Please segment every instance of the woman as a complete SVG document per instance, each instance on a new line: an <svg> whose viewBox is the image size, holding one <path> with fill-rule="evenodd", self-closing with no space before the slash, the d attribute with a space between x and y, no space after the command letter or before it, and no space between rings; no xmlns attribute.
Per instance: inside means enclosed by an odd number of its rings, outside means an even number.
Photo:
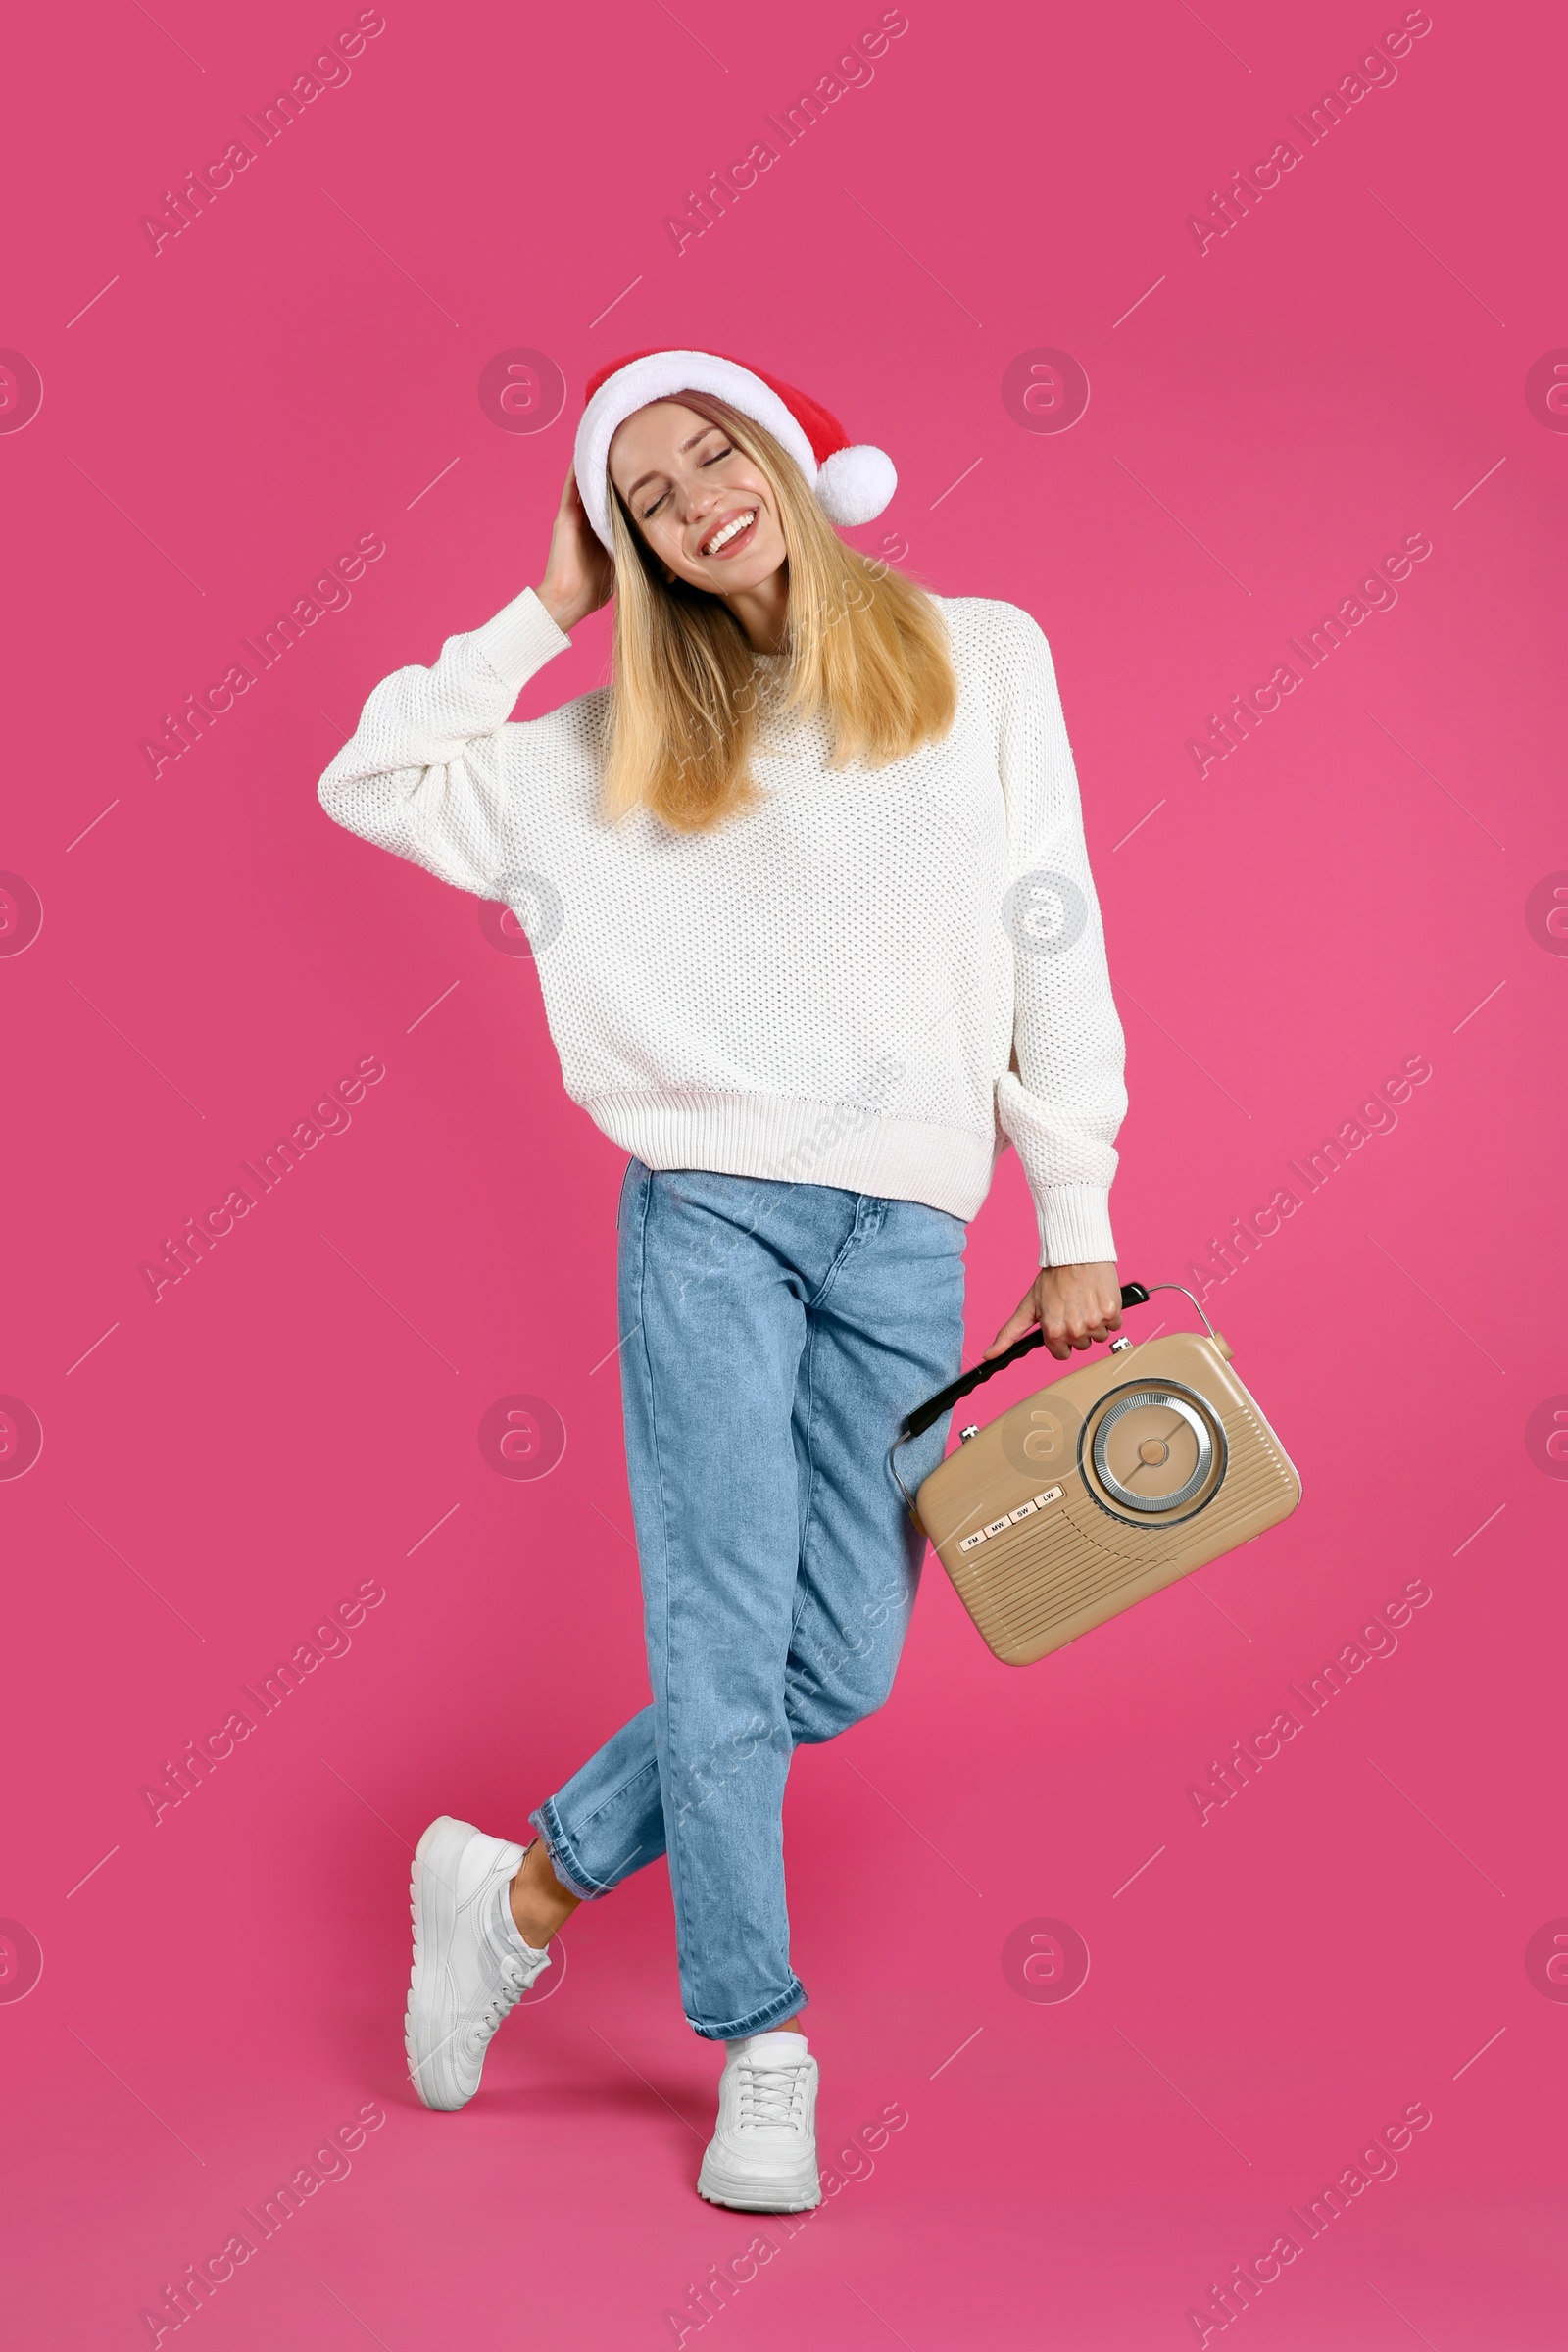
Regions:
<svg viewBox="0 0 1568 2352"><path fill-rule="evenodd" d="M568 1092L631 1156L620 1198L617 1281L623 1406L653 1699L534 1814L528 1847L442 1816L422 1836L414 1866L415 1964L405 2031L413 2082L427 2107L457 2108L475 2093L489 2035L544 1967L563 1920L663 1852L670 1868L685 2016L698 2035L726 2042L717 2127L697 2185L710 2201L760 2211L815 2205L815 2065L799 2016L808 1996L790 1965L780 1814L792 1748L835 1737L888 1697L924 1552L887 1465L902 1419L960 1367L963 1239L1007 1141L1019 1152L1038 1213L1042 1262L989 1354L1039 1323L1055 1357L1104 1339L1121 1319L1107 1199L1124 1098L1122 1047L1050 650L1032 618L1005 603L933 597L841 542L832 524L869 521L893 495L893 466L792 387L716 354L663 351L618 363L592 382L543 577L484 625L379 684L318 791L338 822L483 898L510 903L528 932ZM613 683L526 723L508 723L521 686L614 593ZM945 1419L903 1456L910 1490L942 1457Z"/></svg>

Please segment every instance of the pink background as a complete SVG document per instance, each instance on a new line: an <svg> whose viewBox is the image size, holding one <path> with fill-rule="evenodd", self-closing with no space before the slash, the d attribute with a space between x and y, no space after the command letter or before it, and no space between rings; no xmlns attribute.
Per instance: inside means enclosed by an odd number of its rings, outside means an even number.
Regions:
<svg viewBox="0 0 1568 2352"><path fill-rule="evenodd" d="M0 342L39 371L43 406L1 443L12 678L1 867L37 893L43 928L0 966L10 1143L1 1387L42 1425L37 1461L1 1485L8 1674L0 1981L13 2344L113 2347L150 2340L140 2315L368 2101L387 2120L202 2312L207 2348L673 2343L666 2312L757 2231L694 2196L716 2062L681 2023L662 1870L573 1923L548 1999L505 2028L468 2113L425 2115L401 2075L408 1846L440 1809L508 1834L647 1694L613 1362L612 1220L623 1158L563 1096L530 962L486 938L475 902L332 829L314 789L371 686L537 580L586 373L622 350L683 341L728 348L808 387L899 464L889 533L929 584L1027 606L1055 649L1131 1055L1115 1216L1124 1276L1178 1279L1411 1055L1432 1077L1205 1301L1305 1479L1293 1521L1027 1673L994 1664L933 1563L891 1708L795 1769L787 1816L797 1961L811 1989L825 2160L895 2100L910 2120L688 2345L1159 2347L1410 2102L1434 2121L1236 2324L1267 2347L1543 2346L1562 2341L1561 2123L1568 2011L1537 1936L1568 1914L1559 1787L1564 1396L1557 1008L1568 966L1543 910L1563 868L1559 593L1567 422L1525 378L1568 342L1560 241L1560 18L1442 4L1397 70L1203 253L1186 220L1402 19L1398 6L991 9L910 0L907 30L715 225L677 255L662 219L880 17L875 5L537 11L402 0L330 90L155 256L139 220L356 18L352 6L234 12L170 1L21 25L3 174L11 252ZM137 1268L364 1055L386 1069L338 1133L155 1305ZM386 1592L338 1655L155 1828L139 1790L365 1580ZM1242 747L1200 778L1186 743L1413 532L1434 552ZM1187 1791L1414 1577L1433 1599L1243 1793L1200 1825ZM366 533L386 545L352 592L156 779L139 745ZM1031 1272L1029 1206L1009 1157L969 1248L972 1348L985 1345ZM477 1444L486 1410L527 1393L562 1416L566 1453L543 1481L500 1477ZM523 346L560 366L568 406L537 434L502 429L476 391L489 361ZM1001 397L1008 366L1042 347L1072 355L1092 396L1069 431L1025 430ZM1021 1998L1003 1947L1037 1918L1068 1922L1092 1962L1070 2001ZM603 678L605 617L524 698L526 713ZM0 425L24 415L27 374L8 362Z"/></svg>

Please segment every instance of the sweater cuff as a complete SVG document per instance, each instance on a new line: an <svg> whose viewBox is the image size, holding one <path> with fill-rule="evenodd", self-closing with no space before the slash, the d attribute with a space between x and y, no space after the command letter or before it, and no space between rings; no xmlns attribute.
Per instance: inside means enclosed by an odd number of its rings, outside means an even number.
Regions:
<svg viewBox="0 0 1568 2352"><path fill-rule="evenodd" d="M1088 1185L1050 1186L1036 1200L1043 1265L1053 1266L1114 1261L1116 1253L1108 1212L1109 1190Z"/></svg>
<svg viewBox="0 0 1568 2352"><path fill-rule="evenodd" d="M571 639L562 631L530 586L486 623L471 633L473 641L502 681L517 691L550 659L568 647Z"/></svg>

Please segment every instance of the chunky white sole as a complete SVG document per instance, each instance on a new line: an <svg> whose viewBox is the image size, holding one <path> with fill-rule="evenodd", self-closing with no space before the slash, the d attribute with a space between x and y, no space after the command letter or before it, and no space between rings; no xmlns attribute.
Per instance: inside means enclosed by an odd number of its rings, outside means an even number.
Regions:
<svg viewBox="0 0 1568 2352"><path fill-rule="evenodd" d="M449 2026L446 2042L437 2037L422 2067L415 2041L416 2017L423 2024L439 2006L456 1915L454 1873L439 1868L445 1850L459 1851L467 1834L466 1826L443 1815L432 1822L420 1838L411 1870L411 1913L413 1928L413 1964L405 2019L405 2044L410 2080L423 2106L434 2111L452 2111L467 2103L470 2094L458 2092L437 2075L439 2061L457 2027Z"/></svg>
<svg viewBox="0 0 1568 2352"><path fill-rule="evenodd" d="M814 2159L769 2184L754 2179L744 2180L724 2173L722 2168L706 2155L698 2180L698 2193L709 2202L737 2210L762 2212L796 2212L813 2208L821 2202L822 2190Z"/></svg>

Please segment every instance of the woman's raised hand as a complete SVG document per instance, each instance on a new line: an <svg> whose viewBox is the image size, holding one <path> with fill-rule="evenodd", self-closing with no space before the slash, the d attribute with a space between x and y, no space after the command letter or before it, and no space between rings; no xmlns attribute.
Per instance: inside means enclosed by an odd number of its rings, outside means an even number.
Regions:
<svg viewBox="0 0 1568 2352"><path fill-rule="evenodd" d="M610 600L614 588L614 564L591 526L572 469L568 468L560 508L555 520L545 575L536 592L560 629L566 633Z"/></svg>

